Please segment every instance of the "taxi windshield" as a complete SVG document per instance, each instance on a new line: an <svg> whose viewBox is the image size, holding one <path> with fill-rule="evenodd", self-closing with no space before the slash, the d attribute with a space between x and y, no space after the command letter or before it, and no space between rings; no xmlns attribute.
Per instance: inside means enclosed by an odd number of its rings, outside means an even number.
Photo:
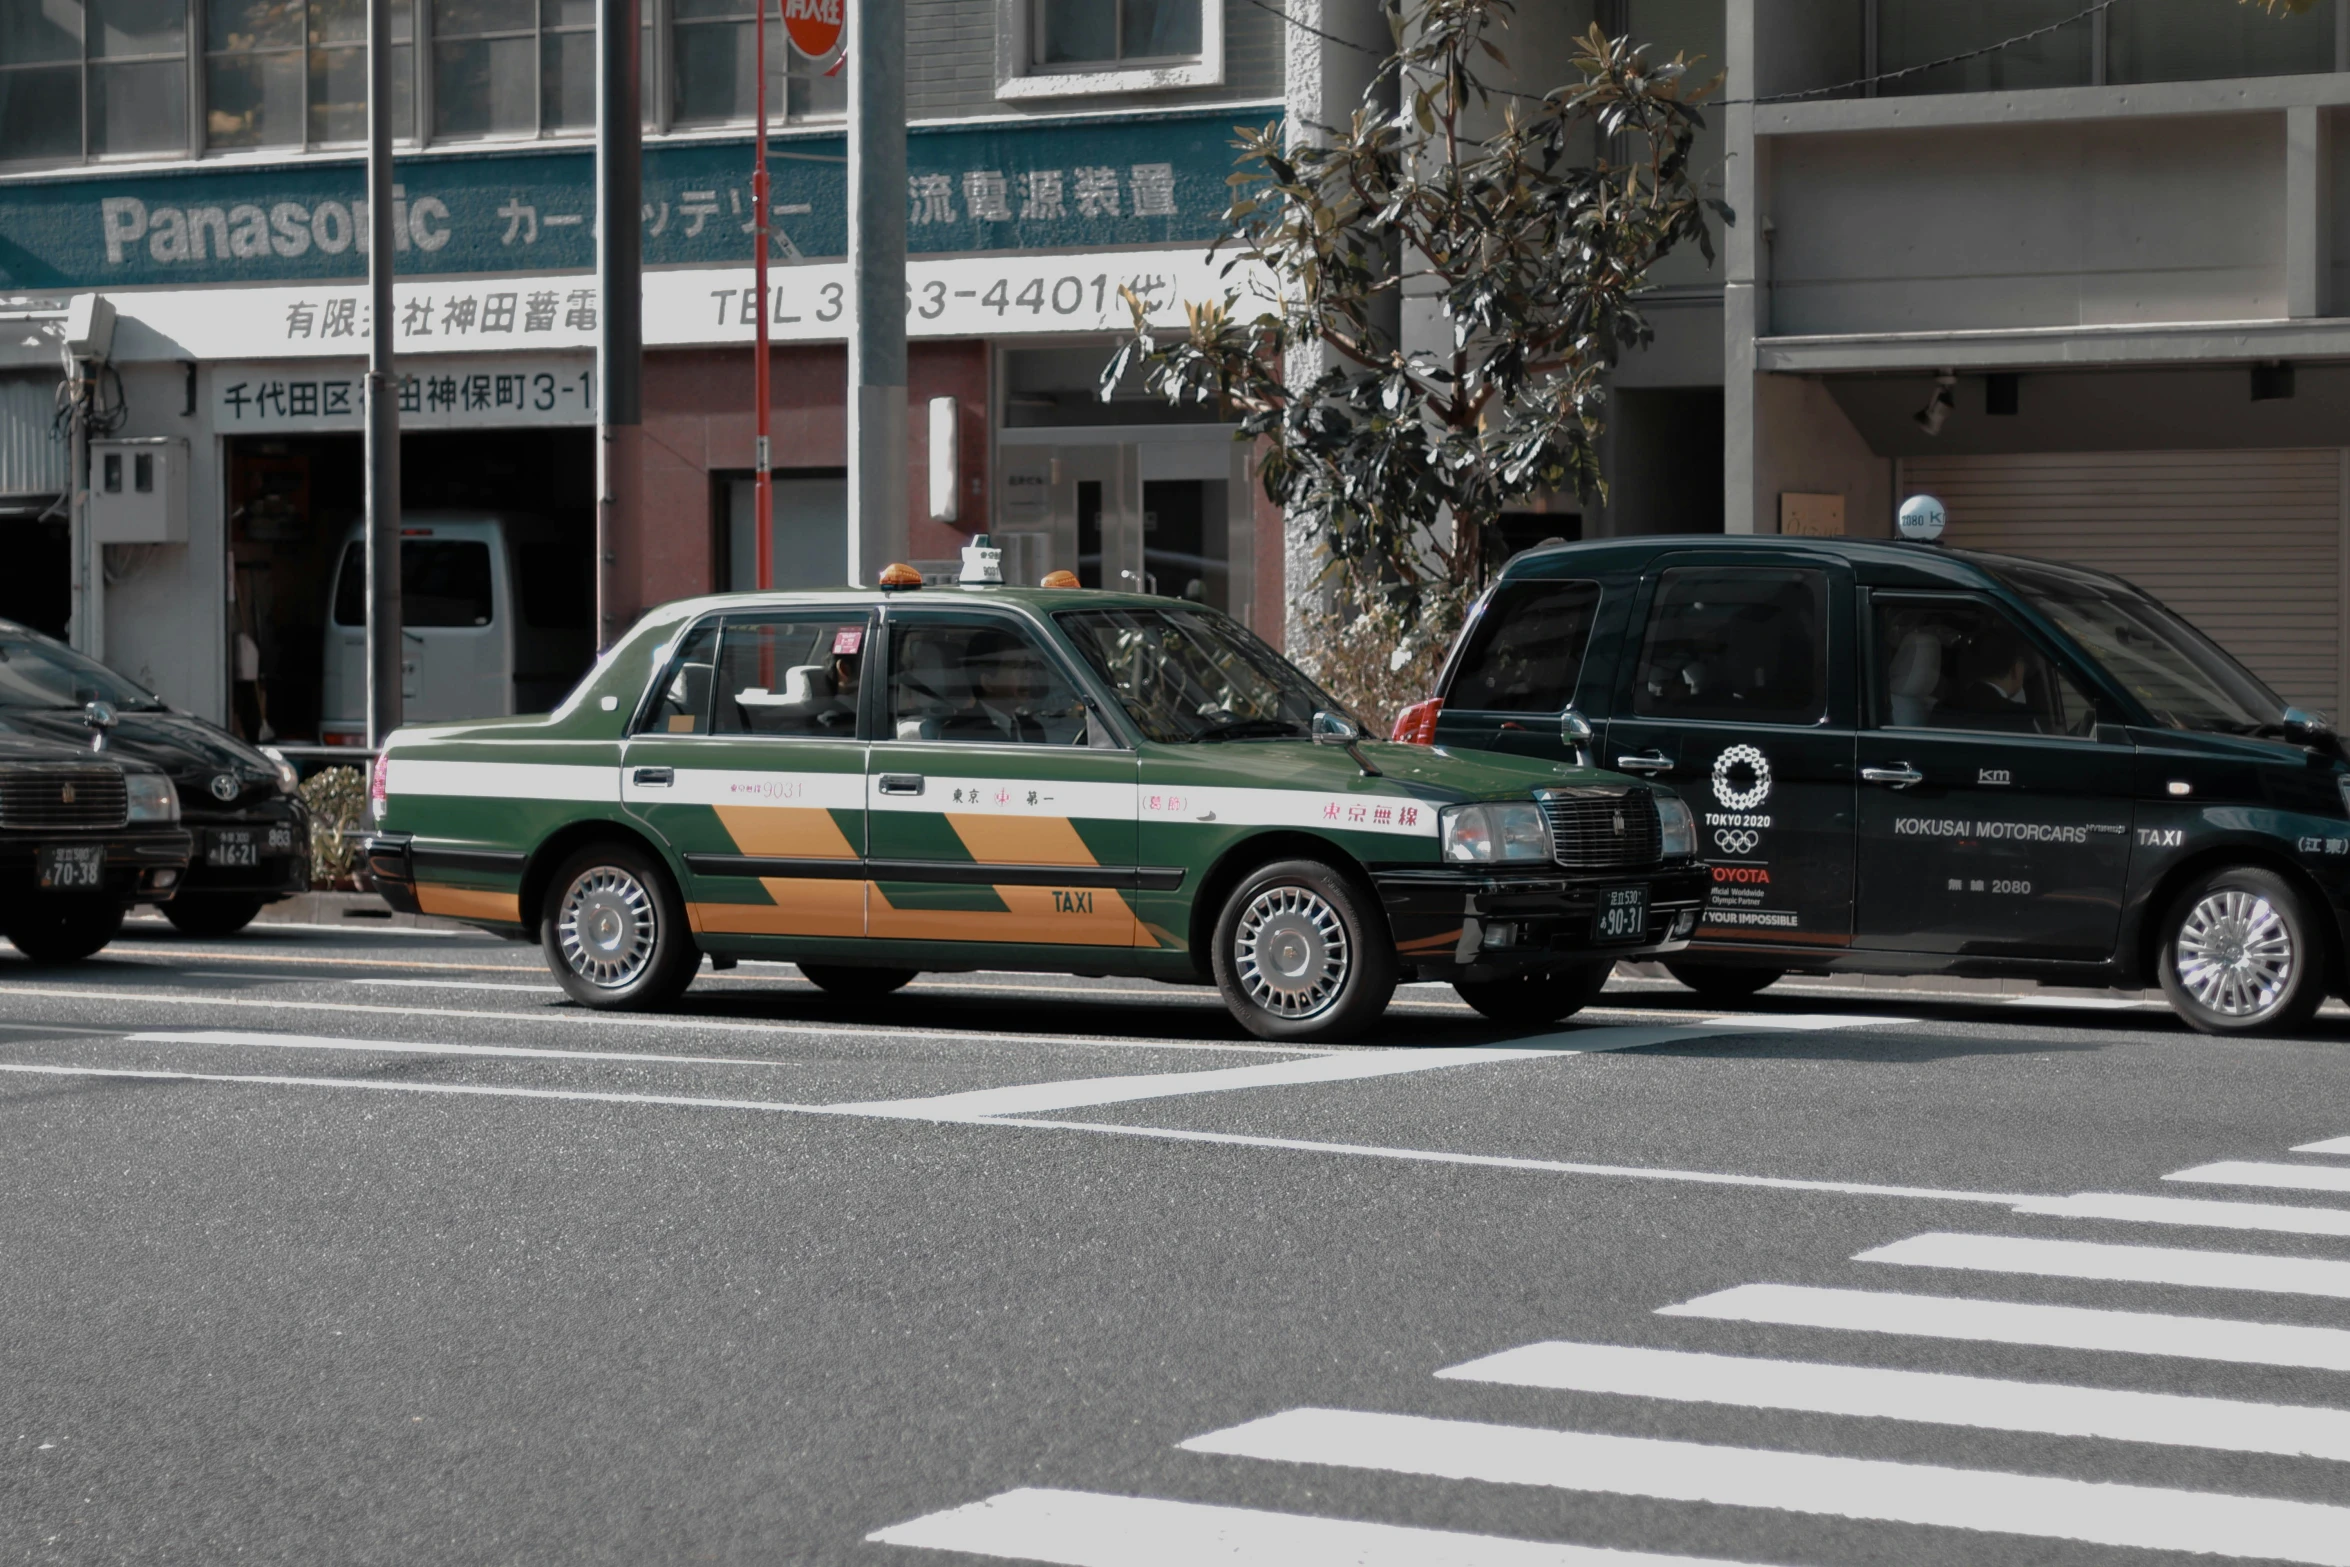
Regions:
<svg viewBox="0 0 2350 1567"><path fill-rule="evenodd" d="M1093 669L1115 692L1128 715L1150 740L1164 744L1306 736L1316 709L1344 712L1344 708L1254 635L1222 616L1186 609L1120 608L1063 612L1055 619Z"/></svg>
<svg viewBox="0 0 2350 1567"><path fill-rule="evenodd" d="M123 710L160 709L162 701L105 667L49 639L11 627L0 627L0 710L77 709L94 700L103 700Z"/></svg>
<svg viewBox="0 0 2350 1567"><path fill-rule="evenodd" d="M2010 563L1999 567L2000 574L2040 612L2068 634L2166 726L2187 730L2249 735L2280 732L2284 702L2210 639L2152 598L2117 581L2059 569Z"/></svg>

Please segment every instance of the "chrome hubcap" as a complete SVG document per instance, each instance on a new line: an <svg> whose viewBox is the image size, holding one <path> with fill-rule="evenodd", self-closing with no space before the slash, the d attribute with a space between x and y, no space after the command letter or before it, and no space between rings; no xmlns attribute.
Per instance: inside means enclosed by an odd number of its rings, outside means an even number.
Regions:
<svg viewBox="0 0 2350 1567"><path fill-rule="evenodd" d="M597 866L583 873L570 885L561 904L557 931L560 950L570 971L600 988L621 989L641 976L651 959L657 936L657 912L648 890L633 875L615 866Z"/></svg>
<svg viewBox="0 0 2350 1567"><path fill-rule="evenodd" d="M2182 985L2199 1004L2216 1013L2233 1018L2255 1017L2275 1007L2292 978L2295 964L2292 935L2284 919L2266 898L2252 892L2227 888L2206 894L2185 917L2176 944L2177 975Z"/></svg>
<svg viewBox="0 0 2350 1567"><path fill-rule="evenodd" d="M1243 914L1235 937L1234 964L1242 988L1255 1004L1280 1018L1299 1019L1310 1017L1332 1006L1344 988L1351 966L1351 950L1344 924L1333 906L1310 889L1297 886L1278 886L1259 893Z"/></svg>

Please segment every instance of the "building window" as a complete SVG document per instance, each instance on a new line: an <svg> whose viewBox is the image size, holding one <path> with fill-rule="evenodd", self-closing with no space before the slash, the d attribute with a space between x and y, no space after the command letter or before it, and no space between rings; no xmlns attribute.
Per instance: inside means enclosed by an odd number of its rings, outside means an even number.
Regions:
<svg viewBox="0 0 2350 1567"><path fill-rule="evenodd" d="M671 49L672 122L679 125L714 125L753 120L756 108L754 20L757 0L672 0ZM769 13L766 46L768 112L773 121L846 113L847 76L836 60L810 61L792 47L774 10Z"/></svg>
<svg viewBox="0 0 2350 1567"><path fill-rule="evenodd" d="M1894 72L1979 49L2050 26L2084 9L2076 0L1971 0L1954 5L1945 0L1877 0L1877 72ZM2089 85L2096 32L2090 19L2083 18L2025 43L1879 83L1878 93L1886 96Z"/></svg>
<svg viewBox="0 0 2350 1567"><path fill-rule="evenodd" d="M1216 85L1222 83L1223 0L998 0L998 98L1072 97Z"/></svg>
<svg viewBox="0 0 2350 1567"><path fill-rule="evenodd" d="M206 29L204 142L209 148L290 147L360 143L367 137L366 0L207 0ZM393 16L394 130L401 139L413 136L413 8L411 0L396 0Z"/></svg>
<svg viewBox="0 0 2350 1567"><path fill-rule="evenodd" d="M51 0L42 4L0 4L0 159L10 162L71 162L86 158L180 152L187 146L187 41L185 0Z"/></svg>
<svg viewBox="0 0 2350 1567"><path fill-rule="evenodd" d="M2294 14L2257 5L2211 4L2204 0L2136 0L2078 20L2078 0L1874 0L1875 73L1893 72L1981 49L1987 53L1876 83L1875 93L1885 96L2230 78L2329 72L2337 69L2336 36L2339 7L2330 0ZM2029 34L2039 35L2005 48L1990 47Z"/></svg>
<svg viewBox="0 0 2350 1567"><path fill-rule="evenodd" d="M2331 72L2337 68L2336 39L2339 11L2332 3L2314 5L2297 15L2253 5L2203 6L2168 0L2138 0L2108 13L2107 82L2130 83Z"/></svg>

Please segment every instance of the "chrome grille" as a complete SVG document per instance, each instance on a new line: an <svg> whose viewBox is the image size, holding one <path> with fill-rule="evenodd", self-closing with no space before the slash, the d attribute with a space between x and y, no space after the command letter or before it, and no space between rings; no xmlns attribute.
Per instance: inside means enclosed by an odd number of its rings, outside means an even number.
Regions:
<svg viewBox="0 0 2350 1567"><path fill-rule="evenodd" d="M127 818L127 792L123 773L111 767L39 766L0 766L0 827L19 829L58 828L101 828L122 826Z"/></svg>
<svg viewBox="0 0 2350 1567"><path fill-rule="evenodd" d="M1661 831L1653 794L1645 788L1594 787L1541 790L1538 795L1548 819L1557 863L1569 869L1595 869L1647 865L1661 858Z"/></svg>

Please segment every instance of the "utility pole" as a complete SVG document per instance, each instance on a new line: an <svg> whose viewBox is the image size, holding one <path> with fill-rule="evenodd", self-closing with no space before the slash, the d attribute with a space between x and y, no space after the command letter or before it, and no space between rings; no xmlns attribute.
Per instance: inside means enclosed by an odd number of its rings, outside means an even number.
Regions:
<svg viewBox="0 0 2350 1567"><path fill-rule="evenodd" d="M394 264L392 0L367 0L368 60L368 261L370 296L369 360L364 393L365 431L364 469L368 744L379 749L404 719L404 651L400 522L401 449L394 353Z"/></svg>
<svg viewBox="0 0 2350 1567"><path fill-rule="evenodd" d="M857 0L849 38L849 255L853 300L848 362L850 581L869 587L880 568L901 552L907 517L907 435L906 256L907 180L904 0Z"/></svg>
<svg viewBox="0 0 2350 1567"><path fill-rule="evenodd" d="M756 135L753 181L756 316L754 380L755 422L753 531L754 535L755 587L762 591L773 588L770 370L769 226L771 219L767 156L768 141L765 0L759 0L755 26L756 72Z"/></svg>
<svg viewBox="0 0 2350 1567"><path fill-rule="evenodd" d="M622 632L616 565L623 540L635 547L641 500L642 345L640 32L638 0L601 0L598 12L597 146L599 330L596 367L598 404L598 500L595 537L596 636L599 653L611 647Z"/></svg>

